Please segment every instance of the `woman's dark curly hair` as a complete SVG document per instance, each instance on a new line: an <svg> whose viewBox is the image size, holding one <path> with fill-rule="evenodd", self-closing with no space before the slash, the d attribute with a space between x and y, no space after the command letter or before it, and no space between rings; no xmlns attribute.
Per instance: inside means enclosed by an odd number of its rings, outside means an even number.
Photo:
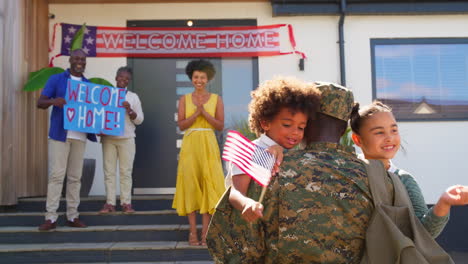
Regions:
<svg viewBox="0 0 468 264"><path fill-rule="evenodd" d="M208 80L212 80L216 72L216 71L212 63L206 60L200 59L201 60L196 60L190 61L187 65L185 69L185 71L190 80L192 80L192 76L194 71L199 71L203 72L207 74Z"/></svg>
<svg viewBox="0 0 468 264"><path fill-rule="evenodd" d="M314 119L320 103L320 91L315 87L313 83L306 83L293 77L279 77L272 80L269 80L263 83L255 90L251 92L252 99L249 105L249 125L251 130L258 136L265 132L260 124L263 122L267 122L272 121L282 108L286 108L290 110L294 113L301 112L307 115L309 119Z"/></svg>
<svg viewBox="0 0 468 264"><path fill-rule="evenodd" d="M352 130L354 134L360 135L359 131L364 121L376 113L385 112L392 112L392 108L389 106L377 100L375 100L370 104L366 106L362 109L360 109L359 103L355 103L355 104L352 110L350 120L350 125Z"/></svg>

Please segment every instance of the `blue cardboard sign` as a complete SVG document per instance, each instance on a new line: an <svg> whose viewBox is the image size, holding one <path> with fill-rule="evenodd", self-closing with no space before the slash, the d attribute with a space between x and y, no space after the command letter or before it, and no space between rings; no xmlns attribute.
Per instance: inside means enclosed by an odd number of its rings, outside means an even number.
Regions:
<svg viewBox="0 0 468 264"><path fill-rule="evenodd" d="M69 79L65 99L68 103L64 105L64 129L90 133L112 135L118 136L123 134L124 130L125 113L125 109L122 104L125 100L126 93L126 89L122 88L111 87L85 82L78 81Z"/></svg>

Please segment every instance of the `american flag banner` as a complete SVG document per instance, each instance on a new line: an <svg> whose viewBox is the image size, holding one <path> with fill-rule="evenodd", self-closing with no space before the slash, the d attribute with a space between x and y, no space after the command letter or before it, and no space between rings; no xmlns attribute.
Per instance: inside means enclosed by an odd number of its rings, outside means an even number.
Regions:
<svg viewBox="0 0 468 264"><path fill-rule="evenodd" d="M253 179L262 186L268 186L271 178L271 172L274 166L276 160L274 156L263 148L253 143L239 132L232 130L228 132L222 155L223 160L232 162Z"/></svg>
<svg viewBox="0 0 468 264"><path fill-rule="evenodd" d="M204 28L162 28L128 27L85 26L82 48L89 57L242 57L284 55L296 53L305 58L303 53L295 50L296 45L291 25L285 24L277 25L251 26ZM82 25L61 23L62 33L60 55L69 55L73 38ZM281 39L281 34L287 34ZM52 41L53 47L55 37ZM284 39L289 40L288 44Z"/></svg>
<svg viewBox="0 0 468 264"><path fill-rule="evenodd" d="M61 23L62 32L61 45L61 50L60 54L63 55L69 56L72 42L74 35L79 31L82 26L80 25ZM97 27L90 26L86 26L84 32L84 36L82 46L82 48L88 57L97 57L97 52L96 48L97 44L96 42L97 34Z"/></svg>

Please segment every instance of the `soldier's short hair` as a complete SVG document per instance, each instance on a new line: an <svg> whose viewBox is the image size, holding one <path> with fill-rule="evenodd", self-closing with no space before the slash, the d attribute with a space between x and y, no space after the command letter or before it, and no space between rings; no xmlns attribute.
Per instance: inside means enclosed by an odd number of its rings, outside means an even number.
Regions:
<svg viewBox="0 0 468 264"><path fill-rule="evenodd" d="M261 122L272 121L276 115L280 112L282 108L287 108L294 112L301 112L307 115L309 119L314 118L320 103L320 92L316 89L314 84L305 82L293 77L276 77L275 79L266 81L260 85L257 89L251 92L252 99L249 105L249 128L258 136L265 132L261 126Z"/></svg>
<svg viewBox="0 0 468 264"><path fill-rule="evenodd" d="M320 106L318 112L328 115L347 122L350 118L354 103L354 97L352 91L340 85L334 83L326 82L315 82L317 89L321 91L322 96Z"/></svg>

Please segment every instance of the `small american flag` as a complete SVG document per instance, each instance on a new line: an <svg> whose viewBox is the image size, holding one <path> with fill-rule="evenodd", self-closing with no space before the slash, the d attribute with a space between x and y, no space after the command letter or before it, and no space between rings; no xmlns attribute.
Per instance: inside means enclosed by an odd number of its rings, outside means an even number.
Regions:
<svg viewBox="0 0 468 264"><path fill-rule="evenodd" d="M271 172L276 160L274 156L263 148L253 143L239 132L232 130L228 132L222 155L223 160L232 162L253 179L262 186L267 186L271 178Z"/></svg>

